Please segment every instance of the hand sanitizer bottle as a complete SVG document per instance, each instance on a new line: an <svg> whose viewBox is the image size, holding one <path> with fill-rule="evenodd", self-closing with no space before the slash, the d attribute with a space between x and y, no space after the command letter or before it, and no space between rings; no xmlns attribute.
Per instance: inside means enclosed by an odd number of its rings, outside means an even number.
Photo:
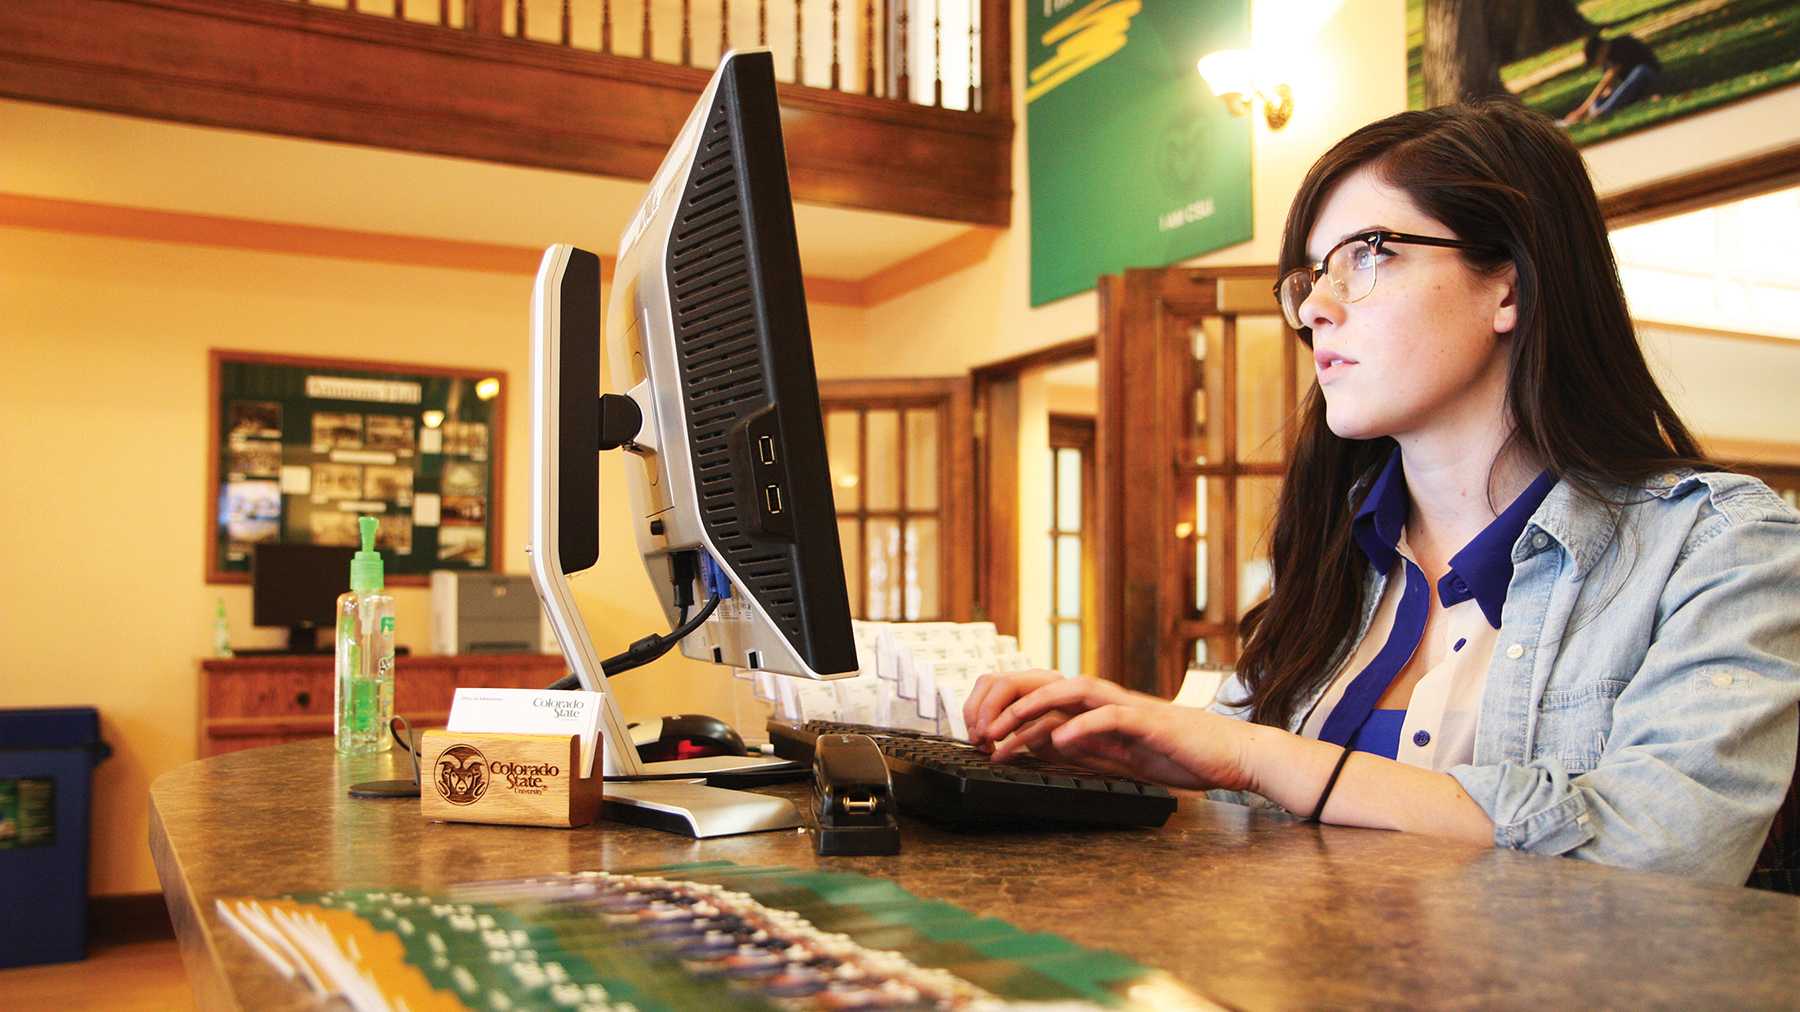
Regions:
<svg viewBox="0 0 1800 1012"><path fill-rule="evenodd" d="M393 711L394 633L394 599L383 592L384 574L383 560L373 546L378 521L372 516L360 517L361 550L354 555L350 568L350 591L339 597L336 611L335 746L339 754L368 754L384 751L392 746L388 727Z"/></svg>
<svg viewBox="0 0 1800 1012"><path fill-rule="evenodd" d="M213 648L214 656L220 658L228 658L234 655L230 643L229 629L223 597L217 599L214 621L213 634Z"/></svg>

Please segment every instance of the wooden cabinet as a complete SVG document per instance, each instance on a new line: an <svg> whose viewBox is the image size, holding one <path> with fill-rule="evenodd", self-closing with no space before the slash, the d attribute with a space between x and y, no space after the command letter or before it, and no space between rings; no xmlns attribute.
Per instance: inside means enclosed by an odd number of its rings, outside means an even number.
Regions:
<svg viewBox="0 0 1800 1012"><path fill-rule="evenodd" d="M332 734L334 660L331 655L273 655L209 659L201 661L199 755L205 757L248 748ZM396 658L395 711L418 729L444 725L455 688L464 686L543 688L568 671L563 657L553 654L473 654L453 656L404 656Z"/></svg>

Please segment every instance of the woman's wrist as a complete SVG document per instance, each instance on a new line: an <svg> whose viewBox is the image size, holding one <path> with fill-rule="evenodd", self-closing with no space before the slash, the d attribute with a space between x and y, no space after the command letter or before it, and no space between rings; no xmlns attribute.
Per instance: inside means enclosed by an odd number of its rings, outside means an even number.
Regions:
<svg viewBox="0 0 1800 1012"><path fill-rule="evenodd" d="M1300 816L1310 815L1320 793L1342 751L1338 746L1265 725L1245 724L1240 754L1242 767L1249 790Z"/></svg>

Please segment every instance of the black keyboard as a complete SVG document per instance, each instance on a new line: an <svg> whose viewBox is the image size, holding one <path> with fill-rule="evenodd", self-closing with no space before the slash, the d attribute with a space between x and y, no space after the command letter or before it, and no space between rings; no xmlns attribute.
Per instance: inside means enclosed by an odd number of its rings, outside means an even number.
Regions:
<svg viewBox="0 0 1800 1012"><path fill-rule="evenodd" d="M903 813L935 821L971 827L1012 828L1034 824L1057 825L1161 826L1176 809L1177 802L1163 787L1023 755L999 763L965 742L927 733L840 722L815 720L799 724L772 718L767 726L776 755L792 760L811 761L815 739L822 734L853 733L870 735L878 743L889 770L896 802Z"/></svg>

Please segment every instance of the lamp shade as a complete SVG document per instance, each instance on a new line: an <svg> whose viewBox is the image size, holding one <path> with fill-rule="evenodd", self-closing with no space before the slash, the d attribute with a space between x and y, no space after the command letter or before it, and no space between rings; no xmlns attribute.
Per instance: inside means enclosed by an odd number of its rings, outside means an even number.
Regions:
<svg viewBox="0 0 1800 1012"><path fill-rule="evenodd" d="M1255 92L1255 59L1249 50L1221 50L1206 55L1197 62L1197 70L1215 96L1222 97L1229 95L1249 95Z"/></svg>

